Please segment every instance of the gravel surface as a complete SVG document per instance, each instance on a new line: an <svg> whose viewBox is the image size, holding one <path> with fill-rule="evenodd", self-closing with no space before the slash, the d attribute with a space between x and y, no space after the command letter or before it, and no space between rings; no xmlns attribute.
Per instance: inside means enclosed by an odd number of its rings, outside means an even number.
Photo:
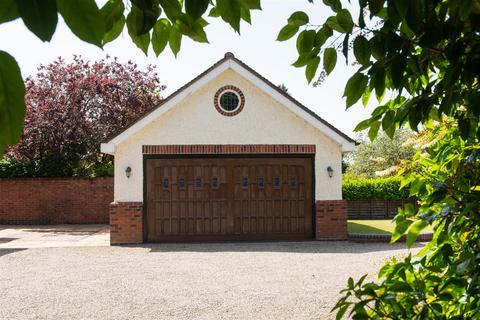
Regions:
<svg viewBox="0 0 480 320"><path fill-rule="evenodd" d="M383 243L361 244L345 242L267 242L259 243L152 244L141 246L111 247L90 247L22 249L0 249L0 319L276 319L329 319L334 317L328 313L338 297L338 291L345 287L348 276L358 277L366 273L374 274L385 260L393 256L401 256L407 253L404 244L392 245Z"/></svg>

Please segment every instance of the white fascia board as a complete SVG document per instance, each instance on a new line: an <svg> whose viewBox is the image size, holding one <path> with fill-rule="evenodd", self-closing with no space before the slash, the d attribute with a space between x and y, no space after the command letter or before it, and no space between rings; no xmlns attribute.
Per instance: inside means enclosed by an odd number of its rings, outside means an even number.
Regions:
<svg viewBox="0 0 480 320"><path fill-rule="evenodd" d="M351 152L355 151L355 145L356 147L355 143L349 142L348 143L342 144L341 147L341 151L344 152Z"/></svg>
<svg viewBox="0 0 480 320"><path fill-rule="evenodd" d="M182 101L187 97L195 92L214 78L229 68L231 60L228 60L222 63L193 83L185 88L175 96L165 103L143 118L114 138L107 143L110 144L117 145L125 141L129 137L139 131L153 121Z"/></svg>
<svg viewBox="0 0 480 320"><path fill-rule="evenodd" d="M254 84L263 91L298 116L322 132L335 142L341 146L342 152L354 151L355 144L346 139L342 136L301 108L289 99L278 92L262 80L241 65L234 61L231 64L232 69Z"/></svg>
<svg viewBox="0 0 480 320"><path fill-rule="evenodd" d="M111 143L101 143L101 152L104 153L114 155L115 149L115 145Z"/></svg>

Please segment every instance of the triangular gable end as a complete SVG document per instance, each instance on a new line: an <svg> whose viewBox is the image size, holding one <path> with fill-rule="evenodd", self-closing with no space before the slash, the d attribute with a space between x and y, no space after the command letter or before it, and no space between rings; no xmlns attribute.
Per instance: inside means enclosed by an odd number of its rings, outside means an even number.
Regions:
<svg viewBox="0 0 480 320"><path fill-rule="evenodd" d="M353 151L355 146L356 142L289 95L283 92L276 86L247 65L238 59L231 53L226 53L224 58L219 61L188 83L173 93L165 99L156 107L144 115L122 131L107 139L107 142L101 144L101 150L103 153L114 154L116 145L120 144L132 135L141 130L151 122L159 117L164 113L168 111L191 94L228 69L232 69L243 77L248 80L269 96L320 131L325 135L340 145L343 152Z"/></svg>

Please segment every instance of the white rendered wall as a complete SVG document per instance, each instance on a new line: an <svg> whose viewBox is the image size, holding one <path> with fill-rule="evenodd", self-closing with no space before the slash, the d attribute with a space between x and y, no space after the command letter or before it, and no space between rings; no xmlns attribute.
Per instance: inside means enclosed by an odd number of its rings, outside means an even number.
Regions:
<svg viewBox="0 0 480 320"><path fill-rule="evenodd" d="M115 201L143 201L143 167L142 145L199 144L316 144L315 164L316 186L316 200L338 200L342 198L341 187L341 146L324 135L318 130L265 94L251 83L230 69L228 69L166 113L116 147L115 152ZM243 111L232 117L226 117L217 112L213 104L213 98L216 91L224 85L233 85L241 89L245 96L245 105ZM128 165L132 168L131 176L128 180L125 175L125 169ZM329 178L326 169L330 165L334 170L333 178Z"/></svg>

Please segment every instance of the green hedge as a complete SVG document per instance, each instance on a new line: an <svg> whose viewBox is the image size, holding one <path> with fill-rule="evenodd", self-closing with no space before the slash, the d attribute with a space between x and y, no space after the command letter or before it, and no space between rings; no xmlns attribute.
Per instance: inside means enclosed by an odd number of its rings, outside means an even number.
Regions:
<svg viewBox="0 0 480 320"><path fill-rule="evenodd" d="M60 161L56 161L49 159L44 159L37 161L20 161L13 159L0 159L0 178L21 178L44 177L100 177L113 176L113 162L104 164L102 163L94 165L86 166L69 167L68 164Z"/></svg>
<svg viewBox="0 0 480 320"><path fill-rule="evenodd" d="M392 200L409 199L409 192L408 188L400 189L401 178L397 177L392 177L390 178L350 178L344 179L342 186L343 198L346 200L366 200L373 199Z"/></svg>

